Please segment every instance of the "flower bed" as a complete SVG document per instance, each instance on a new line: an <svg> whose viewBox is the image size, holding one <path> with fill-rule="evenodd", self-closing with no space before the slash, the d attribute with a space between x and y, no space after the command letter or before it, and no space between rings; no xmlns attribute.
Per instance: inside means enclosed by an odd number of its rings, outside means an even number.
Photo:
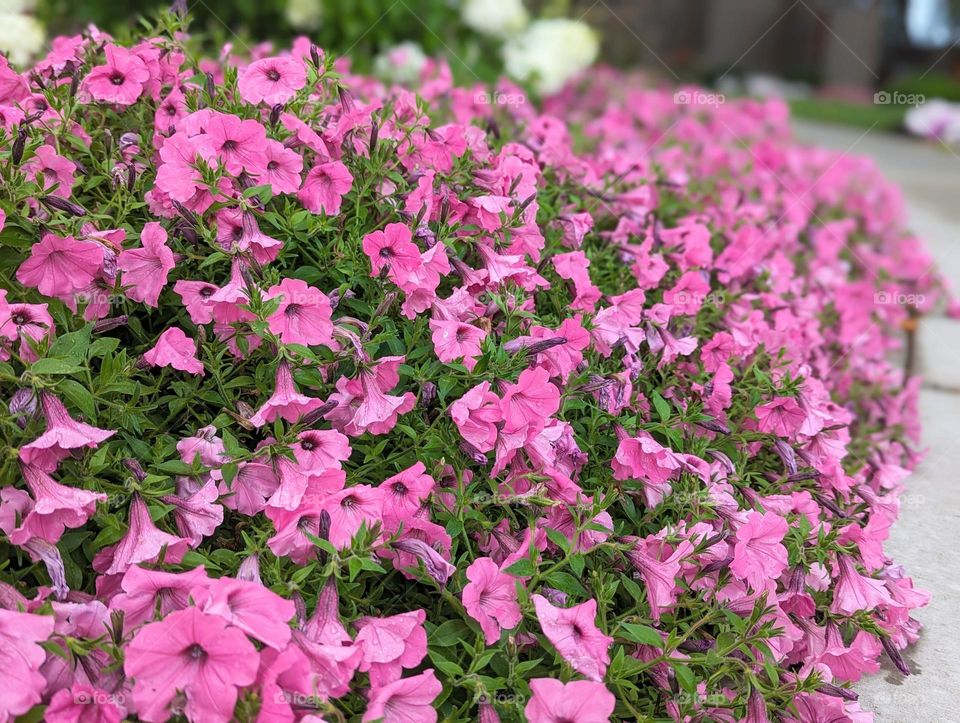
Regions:
<svg viewBox="0 0 960 723"><path fill-rule="evenodd" d="M0 63L2 262L0 377L4 389L0 653L11 681L0 689L2 719L43 707L46 720L164 720L179 712L191 720L470 720L869 720L848 684L877 669L883 651L906 673L900 653L919 633L911 611L927 599L882 551L905 476L917 460L916 382L887 360L915 315L940 303L941 288L919 243L902 230L899 198L866 161L792 145L780 103L699 104L702 92L646 89L635 79L599 72L536 108L517 87L455 88L445 64L429 61L415 93L359 76L302 39L289 52L217 61L195 56L172 15L130 49L98 33L55 40L53 53L26 74Z"/></svg>

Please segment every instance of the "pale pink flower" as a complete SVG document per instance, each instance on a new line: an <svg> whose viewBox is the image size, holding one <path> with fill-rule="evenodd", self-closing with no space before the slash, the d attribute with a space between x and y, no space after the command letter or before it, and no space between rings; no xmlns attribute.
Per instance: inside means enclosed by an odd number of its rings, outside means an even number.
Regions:
<svg viewBox="0 0 960 723"><path fill-rule="evenodd" d="M494 449L498 433L497 424L502 420L499 397L491 391L489 382L481 382L450 405L450 414L458 428L462 437L481 453L485 453Z"/></svg>
<svg viewBox="0 0 960 723"><path fill-rule="evenodd" d="M286 103L295 97L296 93L305 86L307 77L305 63L294 55L259 59L247 66L240 74L238 80L238 89L243 100L254 105L264 102L271 106Z"/></svg>
<svg viewBox="0 0 960 723"><path fill-rule="evenodd" d="M258 178L261 183L271 185L273 195L297 193L301 185L301 175L303 167L303 159L300 154L285 147L282 143L269 139L264 149L265 159L264 169Z"/></svg>
<svg viewBox="0 0 960 723"><path fill-rule="evenodd" d="M298 441L291 446L297 461L304 470L310 473L317 473L330 469L341 469L341 463L350 458L351 450L348 438L337 430L307 430L298 434Z"/></svg>
<svg viewBox="0 0 960 723"><path fill-rule="evenodd" d="M300 279L285 278L277 285L270 287L265 295L267 299L281 297L281 302L276 311L267 319L270 330L279 336L282 343L289 344L333 346L331 314L331 307L328 297L318 289L308 285Z"/></svg>
<svg viewBox="0 0 960 723"><path fill-rule="evenodd" d="M26 176L37 184L44 191L65 199L70 198L75 181L76 166L74 162L60 155L53 146L45 144L37 148L33 157L24 163L23 169Z"/></svg>
<svg viewBox="0 0 960 723"><path fill-rule="evenodd" d="M198 148L200 153L208 162L215 163L219 161L230 174L236 176L245 171L255 176L262 172L265 164L266 131L258 121L251 119L243 120L234 115L216 112L211 112L204 123L204 133L198 137Z"/></svg>
<svg viewBox="0 0 960 723"><path fill-rule="evenodd" d="M370 701L362 719L366 723L370 721L382 721L382 723L436 723L438 715L432 704L442 690L442 684L436 679L433 669L428 669L419 675L395 681L385 686L373 688Z"/></svg>
<svg viewBox="0 0 960 723"><path fill-rule="evenodd" d="M786 567L788 559L787 551L782 542L788 530L787 521L781 516L773 512L765 512L751 511L747 516L747 520L737 529L733 557L730 567L731 572L739 578L746 581L753 590L761 590L767 581L777 579Z"/></svg>
<svg viewBox="0 0 960 723"><path fill-rule="evenodd" d="M574 680L565 684L552 678L537 678L531 680L529 684L533 695L523 711L529 723L608 723L616 704L616 698L601 682Z"/></svg>
<svg viewBox="0 0 960 723"><path fill-rule="evenodd" d="M778 397L770 402L757 406L755 412L758 422L758 428L761 432L770 433L786 438L793 438L806 419L806 414L792 397Z"/></svg>
<svg viewBox="0 0 960 723"><path fill-rule="evenodd" d="M151 623L141 628L126 648L124 670L134 681L132 708L145 721L166 721L170 716L169 707L179 691L186 697L184 711L187 719L226 723L232 719L239 689L252 684L256 678L259 662L259 653L240 629L230 626L221 616L206 614L194 606L171 613L159 622Z"/></svg>
<svg viewBox="0 0 960 723"><path fill-rule="evenodd" d="M199 458L200 463L207 467L218 467L224 464L229 458L225 451L225 446L223 440L217 436L217 428L211 424L196 431L195 435L184 438L177 442L176 448L183 462L191 465Z"/></svg>
<svg viewBox="0 0 960 723"><path fill-rule="evenodd" d="M340 160L317 164L309 170L303 184L297 196L305 208L316 214L323 213L330 217L339 214L342 202L342 197L352 188L353 178L346 166Z"/></svg>
<svg viewBox="0 0 960 723"><path fill-rule="evenodd" d="M532 430L534 434L542 429L549 418L560 409L560 390L549 381L549 372L539 367L522 371L516 384L507 384L500 402L500 408L506 433L524 429Z"/></svg>
<svg viewBox="0 0 960 723"><path fill-rule="evenodd" d="M82 683L76 682L69 688L62 688L54 694L44 712L44 720L48 723L120 723L124 718L124 712L118 703L123 703L123 694L111 694L109 691Z"/></svg>
<svg viewBox="0 0 960 723"><path fill-rule="evenodd" d="M466 576L469 581L462 591L462 601L467 611L480 625L488 645L493 645L499 640L503 629L514 629L522 620L522 613L519 605L516 587L517 579L501 571L495 562L487 557L478 558L467 568Z"/></svg>
<svg viewBox="0 0 960 723"><path fill-rule="evenodd" d="M103 265L103 248L93 241L78 240L71 236L61 237L48 233L43 236L42 240L32 246L29 258L22 263L16 273L17 279L26 286L35 288L42 294L49 297L65 296L89 287Z"/></svg>
<svg viewBox="0 0 960 723"><path fill-rule="evenodd" d="M426 655L427 649L427 636L423 624L427 615L423 609L407 612L385 618L363 617L355 622L358 632L354 643L363 650L359 668L360 672L369 672L371 684L375 687L385 686L399 679L402 674L402 670L414 668L420 664Z"/></svg>
<svg viewBox="0 0 960 723"><path fill-rule="evenodd" d="M139 563L155 562L162 556L166 563L178 563L189 547L189 539L174 536L159 529L152 520L149 510L140 495L135 493L130 501L128 520L128 530L118 543L102 550L94 557L93 566L96 571L108 575L126 572L130 567Z"/></svg>
<svg viewBox="0 0 960 723"><path fill-rule="evenodd" d="M122 610L124 614L124 629L129 631L139 627L142 623L154 620L155 616L165 617L172 612L186 608L190 603L192 595L196 595L210 581L203 566L180 573L174 573L143 568L139 565L133 565L124 573L120 585L122 591L111 599L109 605L112 610Z"/></svg>
<svg viewBox="0 0 960 723"><path fill-rule="evenodd" d="M42 390L40 394L41 405L46 422L46 430L40 437L20 449L20 457L25 463L34 465L44 472L54 472L61 460L69 456L72 450L86 448L92 449L115 434L115 430L104 430L77 421L72 418L61 401L51 393Z"/></svg>
<svg viewBox="0 0 960 723"><path fill-rule="evenodd" d="M216 502L219 495L217 487L213 480L209 480L195 492L181 492L178 479L178 495L161 495L160 500L173 508L171 515L180 534L190 542L191 547L197 548L204 538L213 534L222 523L224 518L223 507Z"/></svg>
<svg viewBox="0 0 960 723"><path fill-rule="evenodd" d="M296 424L303 415L325 404L321 399L308 397L299 393L295 384L289 364L286 360L282 360L278 366L276 376L274 393L250 419L252 425L259 427L271 422L279 416L288 422Z"/></svg>
<svg viewBox="0 0 960 723"><path fill-rule="evenodd" d="M595 599L590 599L585 602L570 608L558 608L553 605L543 596L535 594L532 599L541 628L548 639L562 657L566 661L576 670L591 680L601 681L610 662L609 649L613 642L613 638L602 633L595 624L597 603Z"/></svg>
<svg viewBox="0 0 960 723"><path fill-rule="evenodd" d="M464 366L470 371L474 369L481 354L482 345L487 335L485 331L470 324L454 320L431 319L429 323L434 349L438 359L445 363L463 359Z"/></svg>
<svg viewBox="0 0 960 723"><path fill-rule="evenodd" d="M180 297L193 323L197 325L207 324L213 320L213 303L210 298L220 289L215 285L204 281L178 280L174 285L173 289Z"/></svg>
<svg viewBox="0 0 960 723"><path fill-rule="evenodd" d="M128 49L109 43L105 46L106 64L94 67L84 79L81 88L92 96L95 100L123 106L129 106L136 102L143 92L144 86L150 78L150 73L144 61L135 53Z"/></svg>
<svg viewBox="0 0 960 723"><path fill-rule="evenodd" d="M128 298L145 304L156 309L160 293L166 284L169 272L175 265L173 252L167 247L167 233L158 222L147 222L141 234L141 248L122 250L117 259L117 268L123 272L122 281Z"/></svg>
<svg viewBox="0 0 960 723"><path fill-rule="evenodd" d="M389 268L392 277L399 278L419 268L422 263L420 251L412 241L412 234L407 226L397 223L390 223L382 230L372 232L364 236L362 244L363 251L371 261L371 276L378 276L384 268Z"/></svg>
<svg viewBox="0 0 960 723"><path fill-rule="evenodd" d="M95 513L97 502L105 502L107 498L106 494L90 492L76 487L60 484L40 469L30 464L21 463L20 468L33 499L33 506L22 517L22 525L8 534L14 544L24 544L34 537L38 537L50 543L58 542L65 528L76 528L82 526Z"/></svg>
<svg viewBox="0 0 960 723"><path fill-rule="evenodd" d="M368 530L381 520L381 493L379 489L364 485L353 485L331 495L320 504L330 514L330 530L329 539L331 544L338 548L349 546L354 536L365 522Z"/></svg>
<svg viewBox="0 0 960 723"><path fill-rule="evenodd" d="M651 507L658 505L671 490L670 480L682 466L679 458L673 451L657 442L650 434L640 430L634 438L623 436L620 440L617 451L611 463L616 480L637 480L642 484L646 504Z"/></svg>
<svg viewBox="0 0 960 723"><path fill-rule="evenodd" d="M202 363L196 356L196 345L193 339L189 338L180 327L170 327L164 331L158 339L156 345L143 354L143 360L154 366L164 367L169 366L175 369L197 375L203 375L205 371Z"/></svg>
<svg viewBox="0 0 960 723"><path fill-rule="evenodd" d="M260 584L224 577L212 581L191 595L205 613L216 615L268 646L280 650L291 640L291 629L288 623L295 615L295 607L293 603L283 598Z"/></svg>
<svg viewBox="0 0 960 723"><path fill-rule="evenodd" d="M868 577L859 573L851 560L846 554L840 553L837 557L838 572L830 611L835 614L850 615L862 610L872 610L882 605L888 605L893 602L889 592L880 580Z"/></svg>
<svg viewBox="0 0 960 723"><path fill-rule="evenodd" d="M0 665L3 671L4 683L0 687L0 719L7 721L25 713L39 703L47 682L39 670L48 655L39 644L49 639L53 632L55 621L52 615L37 615L0 608Z"/></svg>

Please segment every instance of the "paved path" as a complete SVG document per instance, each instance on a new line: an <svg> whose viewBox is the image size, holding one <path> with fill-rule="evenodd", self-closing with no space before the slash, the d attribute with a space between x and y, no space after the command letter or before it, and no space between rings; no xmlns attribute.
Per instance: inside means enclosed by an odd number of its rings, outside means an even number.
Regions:
<svg viewBox="0 0 960 723"><path fill-rule="evenodd" d="M923 320L918 337L918 371L925 377L920 401L927 458L908 480L899 517L886 547L888 554L905 568L918 586L934 593L931 603L915 615L925 625L920 641L906 653L914 674L906 679L886 663L879 674L858 684L863 709L875 711L878 723L944 723L960 721L960 501L960 321L937 317ZM886 176L902 187L907 203L911 230L925 240L941 271L960 294L960 154L901 136L795 121L795 134L799 140L842 151L871 156Z"/></svg>

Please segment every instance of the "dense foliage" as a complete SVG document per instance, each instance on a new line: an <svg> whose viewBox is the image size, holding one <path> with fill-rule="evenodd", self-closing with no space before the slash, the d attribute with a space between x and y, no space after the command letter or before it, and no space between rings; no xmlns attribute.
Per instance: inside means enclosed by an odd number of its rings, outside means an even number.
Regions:
<svg viewBox="0 0 960 723"><path fill-rule="evenodd" d="M599 72L535 107L517 86L456 88L444 63L428 62L415 91L358 75L302 38L278 56L201 58L170 14L131 48L97 32L55 40L50 55L27 73L0 64L0 280L2 487L0 491L0 658L17 685L0 686L0 719L44 710L46 720L163 720L175 714L194 720L730 720L867 721L848 684L877 669L884 650L905 673L900 653L919 633L910 613L927 599L882 551L904 478L917 460L916 384L888 361L908 324L942 296L921 244L903 231L899 198L866 161L793 144L779 102L723 103L698 91L646 88L635 78Z"/></svg>

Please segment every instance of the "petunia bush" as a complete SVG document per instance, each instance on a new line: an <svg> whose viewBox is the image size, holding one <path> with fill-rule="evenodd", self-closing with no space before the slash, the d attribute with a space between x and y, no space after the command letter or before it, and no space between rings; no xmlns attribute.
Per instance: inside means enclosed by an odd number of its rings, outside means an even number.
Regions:
<svg viewBox="0 0 960 723"><path fill-rule="evenodd" d="M870 720L850 686L888 657L907 675L902 652L919 634L912 612L928 598L883 551L905 479L918 459L917 381L890 360L918 315L948 302L920 242L903 230L900 196L863 160L794 144L780 102L676 103L673 91L603 70L537 105L516 86L454 88L445 63L430 60L415 88L382 85L302 39L275 55L201 57L177 17L165 14L130 48L95 30L54 40L49 56L22 73L0 60L2 489L0 583L0 717L49 720L342 721Z"/></svg>

